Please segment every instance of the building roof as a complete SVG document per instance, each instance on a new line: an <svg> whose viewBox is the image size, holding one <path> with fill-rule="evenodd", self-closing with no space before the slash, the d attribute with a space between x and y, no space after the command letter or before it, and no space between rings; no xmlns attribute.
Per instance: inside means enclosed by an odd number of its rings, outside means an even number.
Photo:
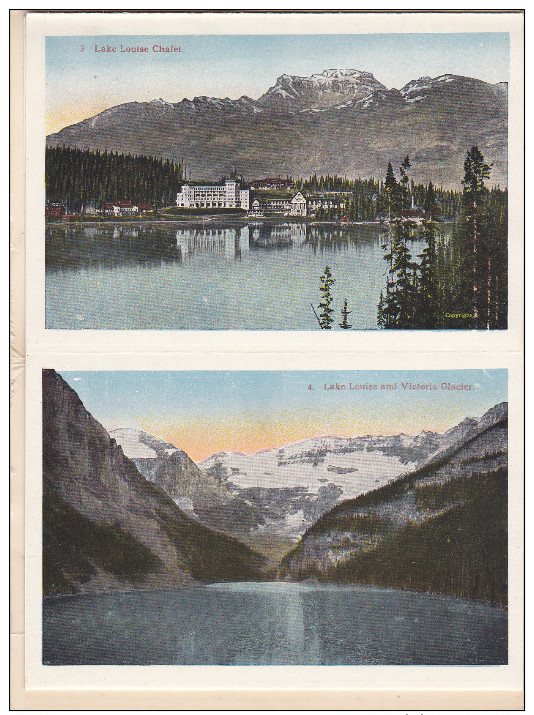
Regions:
<svg viewBox="0 0 534 715"><path fill-rule="evenodd" d="M283 179L279 177L267 177L265 178L251 180L250 184L254 186L260 184L273 184L292 185L295 183L289 179Z"/></svg>
<svg viewBox="0 0 534 715"><path fill-rule="evenodd" d="M422 217L424 216L424 212L420 209L416 208L412 209L403 209L398 212L398 215L402 217L408 218L412 217L416 218L417 217Z"/></svg>
<svg viewBox="0 0 534 715"><path fill-rule="evenodd" d="M261 200L278 199L284 199L291 200L295 194L295 191L264 190L260 190L255 192L255 197Z"/></svg>

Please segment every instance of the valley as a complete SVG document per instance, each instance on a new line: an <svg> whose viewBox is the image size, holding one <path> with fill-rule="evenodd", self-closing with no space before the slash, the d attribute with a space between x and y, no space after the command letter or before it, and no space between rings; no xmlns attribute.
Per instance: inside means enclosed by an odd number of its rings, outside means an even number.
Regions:
<svg viewBox="0 0 534 715"><path fill-rule="evenodd" d="M42 660L44 665L169 664L254 665L502 664L507 662L507 402L497 404L478 419L468 417L442 434L430 431L409 435L313 438L254 453L218 452L197 464L177 445L135 428L115 428L109 432L87 410L74 389L54 370L43 370L43 593Z"/></svg>
<svg viewBox="0 0 534 715"><path fill-rule="evenodd" d="M43 534L44 594L181 587L206 582L267 579L365 584L444 593L506 605L507 403L497 404L479 419L467 418L441 435L427 430L415 436L318 437L250 454L221 452L195 464L181 448L138 429L118 428L109 433L87 412L74 391L54 371L44 371L43 414Z"/></svg>

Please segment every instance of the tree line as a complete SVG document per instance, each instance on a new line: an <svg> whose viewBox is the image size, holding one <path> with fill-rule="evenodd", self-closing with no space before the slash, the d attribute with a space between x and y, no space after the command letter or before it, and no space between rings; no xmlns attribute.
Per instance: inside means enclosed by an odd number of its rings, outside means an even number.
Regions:
<svg viewBox="0 0 534 715"><path fill-rule="evenodd" d="M182 164L163 159L106 152L57 147L58 148L46 148L45 165L46 199L48 203L65 203L72 210L78 210L87 205L98 205L103 202L124 199L130 199L144 202L154 207L162 207L175 202L176 194L182 182Z"/></svg>
<svg viewBox="0 0 534 715"><path fill-rule="evenodd" d="M501 469L469 478L464 486L464 494L445 510L420 524L412 524L400 529L383 530L384 536L374 548L358 550L349 558L323 568L313 563L290 574L297 580L314 578L322 582L350 583L407 589L413 591L448 594L503 606L507 605L507 491L507 469ZM359 517L352 516L340 524L344 532L365 533ZM368 531L380 532L380 522L363 525ZM280 571L283 576L287 572L290 559L286 557L282 562ZM435 489L442 489L445 485L438 485Z"/></svg>
<svg viewBox="0 0 534 715"><path fill-rule="evenodd" d="M410 208L413 202L414 186L409 177L410 159L406 157L399 168L400 176L397 180L390 162L379 200L380 210L388 214L387 229L382 245L386 264L385 283L377 307L377 324L380 329L503 329L507 327L508 289L507 258L507 191L485 186L492 170L477 147L473 146L466 155L459 213L450 237L439 233L434 208L438 203L436 190L431 181L419 195L423 216L421 225L414 221ZM320 279L321 301L315 314L321 329L332 329L336 321L333 315L331 290L335 280L328 265ZM340 329L349 329L347 300L345 299ZM421 251L413 256L415 246Z"/></svg>
<svg viewBox="0 0 534 715"><path fill-rule="evenodd" d="M329 192L339 192L347 195L338 197L344 201L344 208L319 208L315 215L316 220L336 220L344 216L351 221L375 221L378 217L387 215L388 203L387 175L385 181L373 179L350 179L334 175L314 175L308 179L299 179L295 181L295 188L306 194ZM462 193L451 189L447 190L432 185L432 199L439 209L442 220L456 220L461 212ZM408 187L410 195L417 206L424 206L427 201L429 186L425 184L416 184L411 180Z"/></svg>
<svg viewBox="0 0 534 715"><path fill-rule="evenodd" d="M485 182L490 178L491 168L476 145L467 152L464 164L463 190L460 215L454 226L450 240L442 236L437 240L437 225L430 210L435 197L431 182L427 194L423 227L423 249L415 261L411 252L417 226L401 211L409 206L410 196L408 173L410 166L409 156L405 159L400 168L400 181L396 180L390 163L385 183L389 202L394 212L383 248L387 265L386 284L378 305L377 320L379 327L405 329L462 328L482 329L506 328L507 322L507 192L499 189L488 190Z"/></svg>

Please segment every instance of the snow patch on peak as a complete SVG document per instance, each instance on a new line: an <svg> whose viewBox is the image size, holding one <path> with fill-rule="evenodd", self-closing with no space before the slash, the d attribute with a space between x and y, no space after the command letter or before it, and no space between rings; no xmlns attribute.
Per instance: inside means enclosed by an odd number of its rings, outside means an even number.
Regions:
<svg viewBox="0 0 534 715"><path fill-rule="evenodd" d="M424 76L416 80L413 80L406 84L399 92L404 96L414 93L420 92L430 88L432 86L433 82L432 78L428 76Z"/></svg>
<svg viewBox="0 0 534 715"><path fill-rule="evenodd" d="M492 425L508 417L508 402L503 402L496 405L486 412L481 418L479 422L479 428L483 429Z"/></svg>
<svg viewBox="0 0 534 715"><path fill-rule="evenodd" d="M125 455L131 459L153 459L164 455L169 456L180 451L173 445L143 431L135 428L118 428L109 432L110 436L121 446Z"/></svg>
<svg viewBox="0 0 534 715"><path fill-rule="evenodd" d="M157 452L139 439L145 434L141 430L125 428L114 430L109 434L122 448L124 453L127 457L132 459L143 458L157 458Z"/></svg>
<svg viewBox="0 0 534 715"><path fill-rule="evenodd" d="M117 441L123 439L136 440L140 440L146 433L140 429L134 428L116 428L108 433Z"/></svg>
<svg viewBox="0 0 534 715"><path fill-rule="evenodd" d="M373 93L370 93L357 102L361 108L368 108L373 102Z"/></svg>
<svg viewBox="0 0 534 715"><path fill-rule="evenodd" d="M280 87L276 87L273 89L273 93L276 93L284 97L289 97L291 96L287 91Z"/></svg>
<svg viewBox="0 0 534 715"><path fill-rule="evenodd" d="M311 75L311 79L333 79L348 78L373 77L372 73L364 72L354 69L327 69L322 72Z"/></svg>

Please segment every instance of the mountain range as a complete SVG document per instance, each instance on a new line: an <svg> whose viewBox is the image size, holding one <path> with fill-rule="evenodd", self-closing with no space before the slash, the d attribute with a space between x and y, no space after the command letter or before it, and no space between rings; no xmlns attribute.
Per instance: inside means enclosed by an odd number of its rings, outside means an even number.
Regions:
<svg viewBox="0 0 534 715"><path fill-rule="evenodd" d="M480 419L468 418L442 434L426 430L415 436L401 434L392 436L318 437L252 454L221 452L194 464L183 451L140 430L130 429L115 430L110 433L144 476L165 490L183 510L206 525L235 536L260 549L260 540L282 538L285 546L296 540L324 514L344 500L354 498L385 485L401 475L440 459L501 417L502 407L496 406Z"/></svg>
<svg viewBox="0 0 534 715"><path fill-rule="evenodd" d="M156 99L150 102L132 102L115 106L47 137L47 147L61 146L162 157L178 161L183 158L193 179L217 179L234 171L250 178L277 175L307 176L315 173L359 177L384 177L388 161L398 166L406 155L411 156L413 180L453 186L459 186L466 151L476 144L492 166L492 181L507 184L507 83L490 84L478 79L449 74L433 78L426 76L410 81L400 89L388 89L370 73L353 69L330 69L306 78L283 73L258 100L243 96L236 100L200 96L175 102Z"/></svg>
<svg viewBox="0 0 534 715"><path fill-rule="evenodd" d="M416 436L323 437L249 455L221 453L196 466L180 448L138 430L120 429L109 433L86 409L74 390L53 370L43 370L43 595L139 589L172 589L217 581L260 580L274 578L362 583L452 594L505 605L507 594L507 403L498 404L478 419L467 418L443 434L425 431ZM285 556L268 544L269 531L275 542L286 535Z"/></svg>

